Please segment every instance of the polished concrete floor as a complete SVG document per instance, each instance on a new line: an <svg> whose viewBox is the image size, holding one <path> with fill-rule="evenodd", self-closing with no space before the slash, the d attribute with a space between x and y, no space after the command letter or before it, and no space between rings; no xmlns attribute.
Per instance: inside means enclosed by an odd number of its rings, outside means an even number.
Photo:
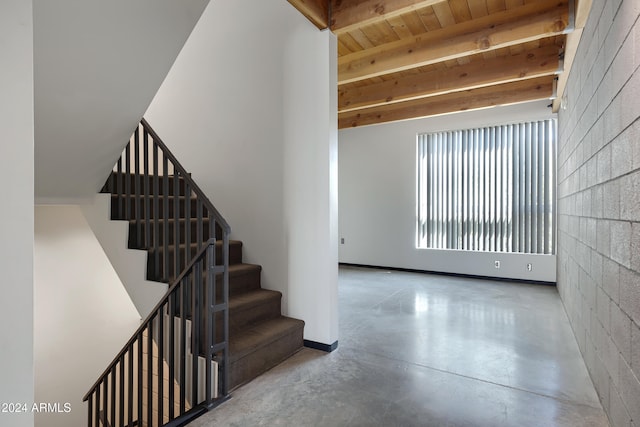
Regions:
<svg viewBox="0 0 640 427"><path fill-rule="evenodd" d="M609 426L585 367L555 287L348 267L341 267L339 280L340 335L338 350L329 354L306 348L282 364L234 392L229 401L193 422L190 426L574 426Z"/></svg>

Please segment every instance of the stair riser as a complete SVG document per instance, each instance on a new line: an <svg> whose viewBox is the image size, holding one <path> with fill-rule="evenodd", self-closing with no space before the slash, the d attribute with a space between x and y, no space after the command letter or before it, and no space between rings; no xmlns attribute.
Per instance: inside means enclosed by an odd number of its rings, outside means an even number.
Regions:
<svg viewBox="0 0 640 427"><path fill-rule="evenodd" d="M229 297L231 298L240 294L256 290L261 288L261 269L255 269L245 274L237 275L230 275L229 280ZM222 289L220 287L217 297L221 298ZM222 281L222 275L218 276L218 280Z"/></svg>
<svg viewBox="0 0 640 427"><path fill-rule="evenodd" d="M237 276L230 276L229 283L229 296L233 297L240 294L261 288L261 270L257 269L251 271L246 274L241 275Z"/></svg>
<svg viewBox="0 0 640 427"><path fill-rule="evenodd" d="M197 218L197 200L192 198L179 197L177 202L178 206L176 210L176 200L172 197L167 198L159 197L157 202L158 207L156 216L155 204L152 197L146 197L141 196L137 198L139 204L136 204L136 196L129 197L112 195L111 214L111 218L116 220L147 219L147 209L149 213L148 217L152 219L159 218L161 219L165 217L165 209L168 213L167 218L176 218L175 212L177 211L180 218L186 218L186 206L189 205L189 213L191 218ZM202 210L204 218L208 216L206 210L203 205ZM126 200L129 199L129 207L127 211Z"/></svg>
<svg viewBox="0 0 640 427"><path fill-rule="evenodd" d="M286 335L269 344L267 348L257 350L231 363L229 371L230 372L229 385L231 390L251 380L289 357L303 347L303 327L292 331Z"/></svg>
<svg viewBox="0 0 640 427"><path fill-rule="evenodd" d="M253 307L240 307L229 310L229 324L230 333L235 333L248 325L272 319L281 316L281 296L277 297L273 297L265 298L261 304Z"/></svg>

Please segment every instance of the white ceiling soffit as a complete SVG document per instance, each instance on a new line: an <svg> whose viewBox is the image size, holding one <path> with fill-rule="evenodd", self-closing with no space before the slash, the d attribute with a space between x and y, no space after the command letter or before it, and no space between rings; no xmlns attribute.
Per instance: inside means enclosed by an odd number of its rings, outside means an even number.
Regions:
<svg viewBox="0 0 640 427"><path fill-rule="evenodd" d="M89 199L99 190L133 130L147 108L210 0L55 0L34 0L35 172L35 202L65 202Z"/></svg>

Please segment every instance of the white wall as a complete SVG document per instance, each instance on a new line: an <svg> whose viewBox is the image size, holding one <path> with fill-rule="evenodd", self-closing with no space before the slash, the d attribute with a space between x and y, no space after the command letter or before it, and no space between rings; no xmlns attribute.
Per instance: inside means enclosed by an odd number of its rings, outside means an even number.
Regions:
<svg viewBox="0 0 640 427"><path fill-rule="evenodd" d="M145 116L164 141L231 225L233 237L244 240L244 261L263 264L263 283L273 289L286 290L287 276L285 266L283 219L283 168L282 55L271 47L283 43L285 25L273 0L259 2L248 0L218 0L210 3L150 106ZM237 23L242 16L244 31L237 32Z"/></svg>
<svg viewBox="0 0 640 427"><path fill-rule="evenodd" d="M0 4L0 102L0 158L4 160L0 172L0 182L2 186L2 208L0 212L0 233L2 244L0 251L0 270L2 274L0 305L0 403L14 402L31 404L34 399L33 346L33 163L34 150L33 121L33 43L32 2L27 0L3 0ZM29 413L0 413L0 425L20 427L33 425L33 415Z"/></svg>
<svg viewBox="0 0 640 427"><path fill-rule="evenodd" d="M35 415L36 426L49 427L80 426L86 424L87 404L82 402L82 398L140 324L140 317L78 206L35 206L35 255L34 259L35 309L34 337L35 341L35 369L36 381L35 397L37 402L71 403L71 411L67 413L39 413Z"/></svg>
<svg viewBox="0 0 640 427"><path fill-rule="evenodd" d="M306 173L329 165L331 135L325 122L330 118L328 93L334 89L328 87L329 37L321 33L289 4L280 0L217 0L210 3L145 116L231 225L233 237L244 241L244 261L263 265L263 287L283 291L283 313L302 313L292 306L292 288L300 286L314 286L315 279L304 282L289 276L297 274L289 244L301 240L298 213L306 212L317 202L298 199L305 206L295 213L291 184L301 169ZM288 116L295 107L301 110L295 113L306 118L305 124L315 117L320 134L299 144L319 144L313 149L325 150L322 159L310 158L307 153L292 152L294 138L301 132ZM310 312L304 313L306 339L324 342L331 334L321 331L324 324L331 321L329 311L322 313ZM291 63L305 69L307 62L324 68L308 78L318 86L305 87L288 81L294 74L286 74ZM306 218L312 229L327 230L329 209ZM323 264L331 259L329 237L322 236L314 250ZM309 163L298 169L293 165L299 153ZM324 193L330 184L326 175L317 177ZM330 290L316 304L329 307ZM332 289L338 286L325 276L323 286ZM309 300L317 296L310 292L303 297ZM243 31L237 32L237 22L242 22ZM304 179L300 183L312 184L314 180ZM309 256L309 246L305 245L305 257ZM298 36L301 42L292 42ZM314 116L322 110L322 116Z"/></svg>
<svg viewBox="0 0 640 427"><path fill-rule="evenodd" d="M154 96L209 0L112 0L108 1L48 0L34 0L35 126L35 194L39 203L81 203L91 199L103 184L138 122Z"/></svg>
<svg viewBox="0 0 640 427"><path fill-rule="evenodd" d="M416 249L416 134L444 130L462 129L520 121L536 120L550 117L549 100L393 123L339 130L339 236L346 242L340 245L339 254L340 262L369 265L487 276L555 282L555 256L545 255L528 255L444 250ZM494 260L501 260L501 269L495 269ZM528 262L533 263L533 269L530 273L526 268Z"/></svg>

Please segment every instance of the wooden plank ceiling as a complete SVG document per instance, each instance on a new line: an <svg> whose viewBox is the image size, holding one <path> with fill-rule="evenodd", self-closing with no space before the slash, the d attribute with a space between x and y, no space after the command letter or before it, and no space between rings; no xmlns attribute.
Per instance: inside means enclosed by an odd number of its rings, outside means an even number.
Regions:
<svg viewBox="0 0 640 427"><path fill-rule="evenodd" d="M338 115L339 129L543 99L553 98L557 77L562 69L562 57L567 35L575 26L569 0L287 0L322 30L328 28L338 36Z"/></svg>

